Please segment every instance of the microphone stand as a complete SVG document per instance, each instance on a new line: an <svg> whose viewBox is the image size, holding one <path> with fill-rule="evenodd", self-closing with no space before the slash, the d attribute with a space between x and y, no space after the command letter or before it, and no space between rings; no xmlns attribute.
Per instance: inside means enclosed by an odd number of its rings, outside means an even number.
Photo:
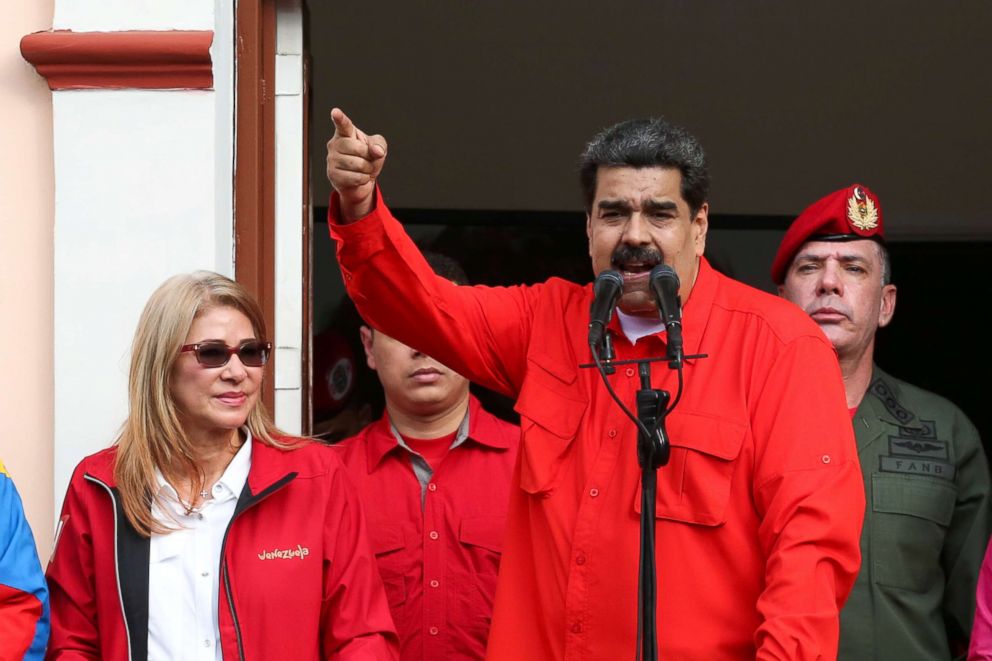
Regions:
<svg viewBox="0 0 992 661"><path fill-rule="evenodd" d="M656 555L655 549L656 535L656 493L658 468L667 464L670 457L670 445L665 428L666 409L670 396L669 392L651 387L649 361L638 362L640 387L636 394L638 420L643 424L644 429L639 428L637 451L638 461L641 468L641 497L638 626L641 643L641 660L654 661L658 659L656 603L657 599ZM644 433L650 430L655 430L651 435Z"/></svg>
<svg viewBox="0 0 992 661"><path fill-rule="evenodd" d="M683 356L679 350L673 352L671 346L665 357L616 361L609 333L605 333L603 346L591 346L594 363L580 364L580 368L597 368L609 393L628 417L635 423L638 429L637 455L641 473L641 501L638 594L638 646L634 658L646 661L658 661L657 615L656 528L656 515L657 470L669 462L671 447L665 425L666 418L681 398L683 360L705 358L707 354ZM637 414L636 418L617 396L606 376L615 373L615 365L637 364L641 388L636 393ZM679 374L679 390L670 409L670 392L651 387L651 366L652 362L665 362Z"/></svg>

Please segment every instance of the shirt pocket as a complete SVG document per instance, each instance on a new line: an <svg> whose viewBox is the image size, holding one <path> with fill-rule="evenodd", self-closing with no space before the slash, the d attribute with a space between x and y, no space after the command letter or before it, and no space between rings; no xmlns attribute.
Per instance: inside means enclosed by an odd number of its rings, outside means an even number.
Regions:
<svg viewBox="0 0 992 661"><path fill-rule="evenodd" d="M458 537L464 559L461 563L452 559L448 562L447 577L450 586L445 595L448 621L452 631L453 637L474 650L472 656L484 656L485 642L491 619L499 566L503 544L506 517L495 515L464 516L459 524Z"/></svg>
<svg viewBox="0 0 992 661"><path fill-rule="evenodd" d="M532 362L514 408L521 416L520 485L523 490L534 495L553 491L557 476L567 450L576 437L587 407L587 401L577 389L578 380L568 383L539 365Z"/></svg>
<svg viewBox="0 0 992 661"><path fill-rule="evenodd" d="M684 412L671 416L666 427L672 447L670 461L658 471L656 506L656 518L704 526L717 526L726 522L733 477L748 427L740 422L704 415ZM635 496L634 509L639 516L641 510L641 488L639 483Z"/></svg>
<svg viewBox="0 0 992 661"><path fill-rule="evenodd" d="M953 483L930 477L874 473L872 477L872 495L871 542L870 553L874 583L919 592L927 591L944 581L940 558L947 528L953 515L957 497L957 488Z"/></svg>
<svg viewBox="0 0 992 661"><path fill-rule="evenodd" d="M407 597L405 585L405 574L404 567L406 543L402 526L385 524L370 525L369 530L372 547L390 606L394 607L404 603Z"/></svg>
<svg viewBox="0 0 992 661"><path fill-rule="evenodd" d="M497 574L503 546L503 535L505 530L506 516L485 515L464 517L461 522L459 532L459 539L464 551L468 554L472 561L473 570L477 574L488 574L493 576Z"/></svg>

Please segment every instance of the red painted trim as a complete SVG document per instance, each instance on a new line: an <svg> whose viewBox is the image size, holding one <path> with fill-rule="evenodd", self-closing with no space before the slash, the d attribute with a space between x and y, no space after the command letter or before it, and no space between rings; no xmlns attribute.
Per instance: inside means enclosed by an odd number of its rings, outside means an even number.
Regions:
<svg viewBox="0 0 992 661"><path fill-rule="evenodd" d="M52 90L107 88L158 89L212 89L213 83L210 48L213 38L213 31L148 31L92 32L48 31L26 35L20 41L21 54L47 81Z"/></svg>

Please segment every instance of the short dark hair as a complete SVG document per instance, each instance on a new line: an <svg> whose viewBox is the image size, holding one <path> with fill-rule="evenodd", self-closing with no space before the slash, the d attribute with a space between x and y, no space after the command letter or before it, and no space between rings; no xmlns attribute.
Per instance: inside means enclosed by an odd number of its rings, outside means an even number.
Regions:
<svg viewBox="0 0 992 661"><path fill-rule="evenodd" d="M469 278L461 265L454 259L446 255L426 250L422 250L422 254L428 264L436 274L458 285L466 285L470 284Z"/></svg>
<svg viewBox="0 0 992 661"><path fill-rule="evenodd" d="M884 243L877 241L876 242L881 263L881 284L884 286L892 283L892 265L890 253Z"/></svg>
<svg viewBox="0 0 992 661"><path fill-rule="evenodd" d="M580 158L579 173L586 211L591 213L596 189L598 168L602 166L632 167L636 168L657 167L677 168L681 174L681 194L689 206L691 214L695 215L708 199L710 180L704 151L698 140L684 128L670 123L662 118L631 119L616 124L601 131L587 144Z"/></svg>

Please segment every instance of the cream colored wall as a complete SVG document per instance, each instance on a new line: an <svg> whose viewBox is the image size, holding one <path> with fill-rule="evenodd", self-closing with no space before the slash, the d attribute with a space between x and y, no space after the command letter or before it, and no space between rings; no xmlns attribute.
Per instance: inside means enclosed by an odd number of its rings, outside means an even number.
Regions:
<svg viewBox="0 0 992 661"><path fill-rule="evenodd" d="M52 96L44 81L20 55L19 42L24 35L52 27L53 0L0 0L0 93L0 217L0 419L4 428L0 432L0 454L19 490L44 564L50 552L53 528L53 244L54 192L52 125Z"/></svg>

